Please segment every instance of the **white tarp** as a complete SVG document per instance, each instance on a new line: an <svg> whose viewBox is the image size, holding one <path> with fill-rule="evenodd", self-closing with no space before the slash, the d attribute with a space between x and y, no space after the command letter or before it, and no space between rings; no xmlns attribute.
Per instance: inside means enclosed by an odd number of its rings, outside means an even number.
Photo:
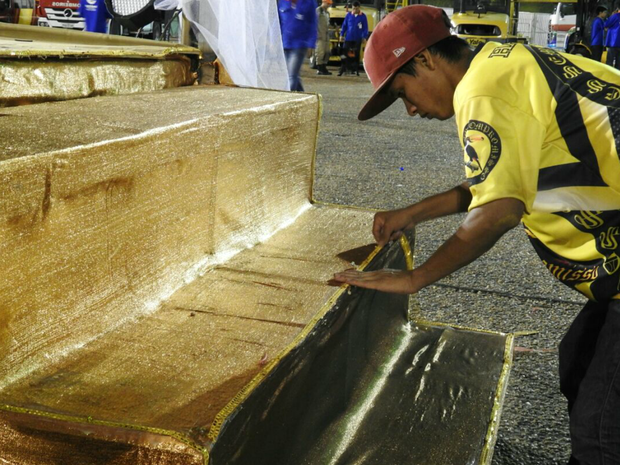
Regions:
<svg viewBox="0 0 620 465"><path fill-rule="evenodd" d="M283 90L289 90L288 74L285 62L276 0L155 0L155 8L161 10L182 9L183 14L192 24L194 30L202 35L221 61L235 84L243 86Z"/></svg>

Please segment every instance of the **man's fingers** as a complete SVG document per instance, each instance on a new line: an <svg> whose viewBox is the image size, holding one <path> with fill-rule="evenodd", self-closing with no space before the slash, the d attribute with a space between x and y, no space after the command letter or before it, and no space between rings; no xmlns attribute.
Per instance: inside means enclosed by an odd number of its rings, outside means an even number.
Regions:
<svg viewBox="0 0 620 465"><path fill-rule="evenodd" d="M390 269L385 269L377 271L367 272L363 272L353 269L334 274L334 281L344 283L354 286L371 289L376 289L388 292L405 293L410 293L414 292L411 280L411 276L410 272Z"/></svg>
<svg viewBox="0 0 620 465"><path fill-rule="evenodd" d="M353 284L354 281L358 281L363 278L365 273L353 269L349 269L342 272L336 273L334 275L334 280L350 284Z"/></svg>
<svg viewBox="0 0 620 465"><path fill-rule="evenodd" d="M379 246L383 247L385 245L390 241L390 236L392 231L386 227L385 220L382 218L375 218L373 225L373 235Z"/></svg>
<svg viewBox="0 0 620 465"><path fill-rule="evenodd" d="M375 218L375 219L373 223L373 227L372 232L375 239L381 247L384 244L380 243L382 242L383 229L384 223L379 218Z"/></svg>
<svg viewBox="0 0 620 465"><path fill-rule="evenodd" d="M393 232L391 236L390 237L390 241L394 241L399 239L402 237L403 233L402 229L397 231Z"/></svg>

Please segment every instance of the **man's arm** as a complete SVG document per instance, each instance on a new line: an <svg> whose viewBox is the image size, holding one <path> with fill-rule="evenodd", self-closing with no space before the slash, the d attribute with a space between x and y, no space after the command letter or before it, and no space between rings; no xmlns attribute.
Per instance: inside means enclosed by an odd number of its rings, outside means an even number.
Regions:
<svg viewBox="0 0 620 465"><path fill-rule="evenodd" d="M348 30L348 26L349 16L352 14L348 12L341 26L340 35L339 40L343 40L344 41Z"/></svg>
<svg viewBox="0 0 620 465"><path fill-rule="evenodd" d="M524 205L519 199L505 198L494 201L471 210L455 234L446 241L424 264L412 271L383 270L372 272L362 272L351 269L334 275L334 280L361 287L396 293L414 293L474 261L487 251L509 230L519 224L524 211Z"/></svg>
<svg viewBox="0 0 620 465"><path fill-rule="evenodd" d="M365 14L363 14L363 24L362 39L365 40L367 39L369 34L367 18Z"/></svg>
<svg viewBox="0 0 620 465"><path fill-rule="evenodd" d="M379 212L374 216L373 231L374 238L380 246L384 246L389 241L399 239L404 230L410 230L416 225L428 220L467 211L472 197L466 182L454 188L444 192L427 198L417 203L405 208L391 211Z"/></svg>

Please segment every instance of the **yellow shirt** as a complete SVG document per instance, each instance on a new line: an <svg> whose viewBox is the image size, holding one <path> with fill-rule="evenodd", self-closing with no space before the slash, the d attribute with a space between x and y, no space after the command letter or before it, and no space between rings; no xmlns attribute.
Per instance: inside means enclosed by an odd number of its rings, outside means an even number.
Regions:
<svg viewBox="0 0 620 465"><path fill-rule="evenodd" d="M516 198L523 202L526 212L522 220L529 237L546 267L560 280L593 300L620 299L620 71L583 57L564 54L537 46L512 43L500 44L491 42L486 44L476 55L455 93L454 104L458 128L464 150L465 169L473 197L470 209L501 198Z"/></svg>

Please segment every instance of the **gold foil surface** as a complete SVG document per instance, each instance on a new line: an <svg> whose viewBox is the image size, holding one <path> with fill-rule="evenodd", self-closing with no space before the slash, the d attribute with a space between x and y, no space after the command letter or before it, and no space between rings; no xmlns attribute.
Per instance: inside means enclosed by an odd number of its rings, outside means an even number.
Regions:
<svg viewBox="0 0 620 465"><path fill-rule="evenodd" d="M171 446L162 441L151 444L145 444L141 437L138 445L130 438L124 442L104 440L93 438L88 430L83 434L64 434L53 431L47 431L41 427L44 420L38 419L32 427L16 423L10 415L9 418L0 418L0 462L18 465L34 464L41 465L75 464L86 465L126 465L147 464L186 465L205 465L204 455L190 448L179 444Z"/></svg>
<svg viewBox="0 0 620 465"><path fill-rule="evenodd" d="M3 84L0 88L0 107L71 99L102 95L112 95L152 91L190 85L196 81L197 62L200 55L199 49L174 44L106 35L4 24L0 24L0 80Z"/></svg>
<svg viewBox="0 0 620 465"><path fill-rule="evenodd" d="M469 464L490 464L507 376L511 361L512 337L504 334L456 328L445 325L409 321L407 316L408 296L358 289L351 289L336 298L311 328L306 328L301 336L263 376L259 376L226 409L219 433L210 452L211 465L343 465L362 463L366 465L404 464L422 465ZM399 242L379 252L367 266L369 270L387 268L406 269L409 261ZM216 421L212 430L221 424Z"/></svg>
<svg viewBox="0 0 620 465"><path fill-rule="evenodd" d="M336 253L371 240L368 228L370 212L312 207L309 201L319 108L318 96L223 87L177 89L147 94L95 98L4 109L0 123L6 136L0 143L0 342L0 402L9 413L85 423L108 428L147 428L146 432L168 434L180 432L198 447L205 442L206 432L216 413L227 404L231 397L298 333L335 290L324 283L342 264ZM351 229L351 234L334 241L335 231Z"/></svg>
<svg viewBox="0 0 620 465"><path fill-rule="evenodd" d="M7 136L0 143L0 459L21 464L92 463L136 464L277 463L260 457L286 443L295 445L281 450L286 463L322 463L325 452L335 449L340 464L363 449L377 431L366 427L358 438L347 433L373 418L342 413L342 392L368 412L367 392L389 400L391 391L405 388L403 399L411 399L412 392L393 368L405 373L416 353L407 321L407 297L329 287L325 282L346 264L337 255L371 242L372 212L316 205L309 202L320 105L316 95L224 87L194 87L112 97L102 97L3 109L0 125ZM489 368L480 378L461 376L434 403L448 413L454 405L461 418L471 413L460 405L476 409L479 430L484 433L500 403L497 390L489 388L487 401L451 400L462 388L477 392L496 383L496 370ZM423 402L431 402L438 393L430 388L461 372L439 363L427 379L430 385L417 387ZM373 266L409 266L410 252L397 245L372 254L381 259ZM478 341L455 351L434 350L427 353L472 365ZM308 418L307 442L286 442L289 421ZM422 404L391 404L387 420ZM494 345L491 358L477 358L501 367L504 353ZM248 415L265 423L249 428L235 426ZM402 451L408 436L393 436L390 449ZM476 436L480 447L491 442L495 432ZM316 386L320 401L307 401L310 386ZM376 389L377 368L386 365L379 379L386 390ZM372 314L372 325L350 318ZM402 414L422 427L426 425L420 416ZM457 445L472 439L462 431ZM444 431L457 427L446 420ZM317 421L315 406L325 415ZM355 342L348 351L346 340Z"/></svg>

